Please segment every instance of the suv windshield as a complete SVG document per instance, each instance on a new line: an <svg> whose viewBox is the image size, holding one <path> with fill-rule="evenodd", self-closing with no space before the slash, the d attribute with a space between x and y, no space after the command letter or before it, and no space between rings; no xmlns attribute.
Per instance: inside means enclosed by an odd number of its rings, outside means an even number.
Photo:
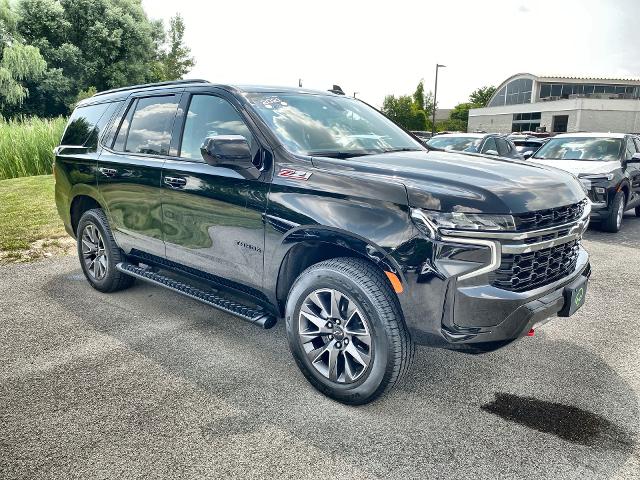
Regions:
<svg viewBox="0 0 640 480"><path fill-rule="evenodd" d="M462 137L434 137L427 142L428 146L436 149L472 152L477 152L482 141L482 138L460 136Z"/></svg>
<svg viewBox="0 0 640 480"><path fill-rule="evenodd" d="M281 94L250 94L246 97L254 108L288 150L297 154L345 157L404 150L425 150L419 143L388 119L374 109L353 98L324 95L285 93Z"/></svg>
<svg viewBox="0 0 640 480"><path fill-rule="evenodd" d="M613 161L619 159L622 147L622 139L618 138L568 137L566 138L557 138L549 140L546 144L537 151L533 158L539 159L556 160Z"/></svg>

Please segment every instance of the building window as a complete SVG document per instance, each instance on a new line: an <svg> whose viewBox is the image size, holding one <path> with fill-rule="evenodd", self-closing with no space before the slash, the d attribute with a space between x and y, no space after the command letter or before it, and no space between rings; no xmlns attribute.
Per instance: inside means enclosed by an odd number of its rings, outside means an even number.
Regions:
<svg viewBox="0 0 640 480"><path fill-rule="evenodd" d="M531 79L523 78L519 78L513 80L499 90L488 105L489 107L509 105L529 103L531 102L531 98L533 82Z"/></svg>
<svg viewBox="0 0 640 480"><path fill-rule="evenodd" d="M540 100L551 99L567 99L574 95L579 96L584 96L588 97L592 95L617 95L621 98L635 99L640 98L640 88L627 85L588 84L553 83L540 83L539 96Z"/></svg>

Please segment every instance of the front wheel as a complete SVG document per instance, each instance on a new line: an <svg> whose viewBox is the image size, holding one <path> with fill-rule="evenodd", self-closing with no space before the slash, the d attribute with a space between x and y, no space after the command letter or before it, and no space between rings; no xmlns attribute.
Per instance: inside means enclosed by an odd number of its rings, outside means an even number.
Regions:
<svg viewBox="0 0 640 480"><path fill-rule="evenodd" d="M368 403L393 386L407 370L413 356L414 347L405 325L397 300L386 279L379 270L367 261L351 258L338 258L321 262L305 270L295 282L288 297L286 309L286 324L289 346L299 368L312 385L327 396L347 404L361 404Z"/></svg>
<svg viewBox="0 0 640 480"><path fill-rule="evenodd" d="M617 192L612 202L611 210L607 218L603 220L601 227L605 231L615 233L619 231L622 225L625 208L625 196L623 192Z"/></svg>
<svg viewBox="0 0 640 480"><path fill-rule="evenodd" d="M640 206L636 207L635 208L635 215L638 217L640 217Z"/></svg>

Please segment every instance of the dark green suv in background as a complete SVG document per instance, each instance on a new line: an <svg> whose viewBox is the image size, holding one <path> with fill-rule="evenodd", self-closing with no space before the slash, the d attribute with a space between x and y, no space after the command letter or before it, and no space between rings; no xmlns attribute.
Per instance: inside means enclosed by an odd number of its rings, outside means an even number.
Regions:
<svg viewBox="0 0 640 480"><path fill-rule="evenodd" d="M343 403L366 403L388 389L407 371L416 343L471 352L491 351L525 335L551 317L572 315L583 303L591 266L580 241L588 223L591 205L581 184L571 174L541 166L487 156L429 151L414 138L367 104L338 94L290 88L224 86L193 80L118 89L98 94L81 102L73 113L55 157L56 205L69 233L77 238L79 261L90 285L105 293L130 287L136 278L181 293L267 329L284 317L291 351L304 376L319 390Z"/></svg>

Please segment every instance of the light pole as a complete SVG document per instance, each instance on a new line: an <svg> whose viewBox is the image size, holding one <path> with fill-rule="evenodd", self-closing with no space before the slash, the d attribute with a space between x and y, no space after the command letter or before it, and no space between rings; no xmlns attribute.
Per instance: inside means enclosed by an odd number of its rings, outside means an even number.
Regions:
<svg viewBox="0 0 640 480"><path fill-rule="evenodd" d="M439 68L443 68L447 67L445 65L437 64L436 67L435 79L434 96L433 104L432 121L432 136L436 135L435 134L435 122L437 99L438 76L438 70Z"/></svg>

